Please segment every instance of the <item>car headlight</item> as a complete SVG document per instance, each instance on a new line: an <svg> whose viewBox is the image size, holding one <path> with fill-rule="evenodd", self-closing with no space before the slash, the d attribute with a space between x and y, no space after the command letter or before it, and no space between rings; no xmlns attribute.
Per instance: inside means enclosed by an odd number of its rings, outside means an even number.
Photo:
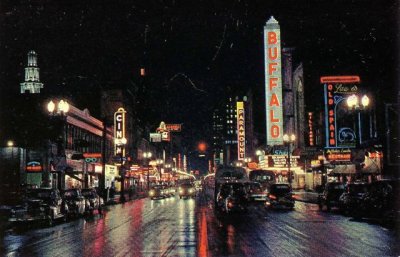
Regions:
<svg viewBox="0 0 400 257"><path fill-rule="evenodd" d="M149 195L152 196L154 195L154 191L149 191Z"/></svg>
<svg viewBox="0 0 400 257"><path fill-rule="evenodd" d="M193 189L189 189L189 193L192 193L193 191Z"/></svg>

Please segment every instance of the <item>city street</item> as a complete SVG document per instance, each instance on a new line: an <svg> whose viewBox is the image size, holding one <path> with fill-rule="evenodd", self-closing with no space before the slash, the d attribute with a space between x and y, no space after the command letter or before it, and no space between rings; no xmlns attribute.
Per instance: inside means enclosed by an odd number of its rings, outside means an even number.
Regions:
<svg viewBox="0 0 400 257"><path fill-rule="evenodd" d="M177 196L161 200L139 199L122 204L108 206L103 216L97 215L93 218L82 218L59 224L53 227L21 228L7 231L2 238L0 252L5 256L398 256L400 252L394 229L390 229L368 222L358 222L337 213L320 212L316 204L297 202L293 211L265 210L259 206L253 206L244 214L239 213L228 216L222 214L216 215L209 197L199 193L196 199L181 199Z"/></svg>

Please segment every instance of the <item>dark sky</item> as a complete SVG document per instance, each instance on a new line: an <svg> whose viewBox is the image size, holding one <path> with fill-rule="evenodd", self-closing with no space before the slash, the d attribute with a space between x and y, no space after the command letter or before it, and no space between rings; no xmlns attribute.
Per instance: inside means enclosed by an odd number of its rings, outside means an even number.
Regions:
<svg viewBox="0 0 400 257"><path fill-rule="evenodd" d="M92 97L104 85L118 86L138 82L139 66L146 61L154 90L167 93L159 100L160 119L169 119L174 122L183 122L201 139L202 124L210 120L214 102L218 101L227 87L236 88L252 88L258 96L263 96L264 73L263 68L263 26L272 14L280 23L283 47L295 47L295 62L302 62L304 66L305 85L307 108L311 110L321 105L323 100L319 77L323 75L340 75L357 74L361 76L363 86L373 94L381 106L384 101L393 101L399 80L395 75L399 73L399 6L398 1L302 0L295 1L239 0L206 1L192 0L96 1L44 1L0 1L0 84L2 97L19 90L19 83L23 81L27 52L33 48L38 53L41 79L48 91L65 93L75 97L78 108L89 107L95 115L98 98ZM257 110L263 110L261 97L256 104L260 106Z"/></svg>

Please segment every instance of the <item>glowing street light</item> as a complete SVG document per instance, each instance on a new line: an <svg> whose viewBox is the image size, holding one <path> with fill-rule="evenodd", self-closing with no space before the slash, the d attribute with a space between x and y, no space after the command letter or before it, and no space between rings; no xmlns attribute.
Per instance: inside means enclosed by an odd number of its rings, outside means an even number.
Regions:
<svg viewBox="0 0 400 257"><path fill-rule="evenodd" d="M286 145L287 145L288 159L288 181L291 187L292 183L291 166L290 152L290 148L291 144L295 142L296 138L297 137L293 134L289 136L288 134L284 134L283 136L283 140Z"/></svg>

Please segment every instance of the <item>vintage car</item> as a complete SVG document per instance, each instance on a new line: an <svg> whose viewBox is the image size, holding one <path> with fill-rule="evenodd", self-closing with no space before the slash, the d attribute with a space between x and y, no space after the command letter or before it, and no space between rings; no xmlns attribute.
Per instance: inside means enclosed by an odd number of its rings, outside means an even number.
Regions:
<svg viewBox="0 0 400 257"><path fill-rule="evenodd" d="M149 190L148 195L151 199L158 199L165 198L166 196L166 191L163 185L155 185Z"/></svg>
<svg viewBox="0 0 400 257"><path fill-rule="evenodd" d="M345 191L344 192L339 198L339 207L341 212L346 215L351 215L351 213L359 208L364 196L368 191L369 184L365 182L360 182L356 181L356 182L347 183L345 187Z"/></svg>
<svg viewBox="0 0 400 257"><path fill-rule="evenodd" d="M345 187L343 183L339 182L330 182L326 183L322 193L318 195L318 204L320 209L322 210L325 205L327 209L329 211L330 211L332 207L339 207L339 200L340 196L344 193L345 189Z"/></svg>
<svg viewBox="0 0 400 257"><path fill-rule="evenodd" d="M100 214L104 205L104 201L102 197L100 197L96 190L93 188L85 188L87 189L82 189L81 192L83 196L86 200L85 204L85 212L92 215L96 209Z"/></svg>
<svg viewBox="0 0 400 257"><path fill-rule="evenodd" d="M180 185L178 191L180 199L185 198L192 198L196 197L196 189L193 183L185 183Z"/></svg>
<svg viewBox="0 0 400 257"><path fill-rule="evenodd" d="M24 198L23 203L11 209L11 215L8 221L15 223L24 223L37 221L41 222L45 222L49 225L53 225L54 221L60 219L65 221L68 208L63 202L59 192L57 189L47 188L33 188L26 191Z"/></svg>
<svg viewBox="0 0 400 257"><path fill-rule="evenodd" d="M236 182L228 182L221 184L217 194L217 201L216 210L226 213L240 212L247 211L248 205L248 186L246 183Z"/></svg>
<svg viewBox="0 0 400 257"><path fill-rule="evenodd" d="M63 198L68 207L68 217L77 217L83 215L85 212L85 208L87 200L85 198L82 194L80 189L68 189L63 191Z"/></svg>
<svg viewBox="0 0 400 257"><path fill-rule="evenodd" d="M265 203L266 207L271 208L286 208L293 209L295 204L295 201L293 197L293 193L290 185L285 183L279 183L271 185L267 196L267 200Z"/></svg>
<svg viewBox="0 0 400 257"><path fill-rule="evenodd" d="M361 218L374 219L384 224L388 224L392 225L399 221L400 213L400 180L396 179L384 179L375 181L370 184L367 192L363 195L362 200L359 207L350 214L355 218Z"/></svg>
<svg viewBox="0 0 400 257"><path fill-rule="evenodd" d="M263 202L267 201L267 190L263 190L263 189L260 183L256 182L250 182L246 185L248 185L248 193L249 201L252 202Z"/></svg>

